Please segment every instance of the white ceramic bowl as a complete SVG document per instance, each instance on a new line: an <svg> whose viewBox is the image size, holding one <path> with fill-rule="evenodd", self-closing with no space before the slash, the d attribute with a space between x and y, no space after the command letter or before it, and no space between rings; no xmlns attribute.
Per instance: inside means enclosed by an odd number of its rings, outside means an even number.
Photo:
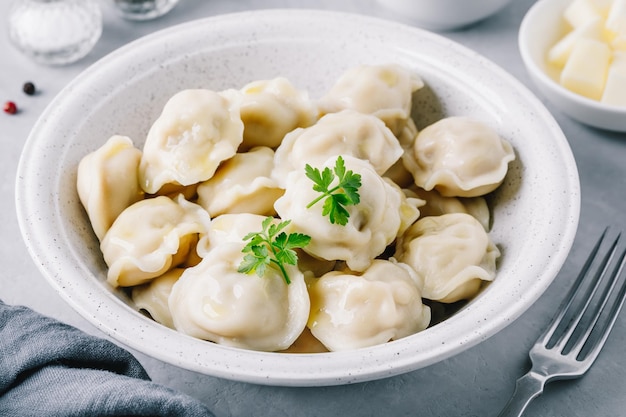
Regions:
<svg viewBox="0 0 626 417"><path fill-rule="evenodd" d="M546 59L548 50L563 36L566 30L566 24L562 17L563 12L571 0L540 0L532 6L525 16L521 24L519 32L519 47L522 59L532 80L542 94L559 109L570 117L590 126L608 130L626 132L626 107L622 107L607 105L572 92L560 85L551 73Z"/></svg>
<svg viewBox="0 0 626 417"><path fill-rule="evenodd" d="M392 22L355 15L318 11L274 10L219 16L178 26L140 39L103 58L75 79L53 101L33 129L23 151L16 183L17 211L24 238L35 261L49 281L74 308L106 334L139 351L184 368L220 377L263 384L312 386L342 384L385 377L414 370L449 357L480 342L503 328L534 303L555 277L567 255L576 233L580 204L578 174L569 144L551 115L526 88L494 64L475 53L440 36ZM304 354L262 353L226 347L188 337L160 325L135 311L123 292L114 290L105 282L105 266L75 188L77 164L83 156L101 146L110 135L121 132L135 139L136 146L143 146L143 137L169 97L183 88L202 87L218 90L280 75L288 77L297 87L309 90L313 99L324 93L345 69L360 64L398 63L419 72L428 86L415 96L415 115L420 127L446 115L466 115L486 121L515 146L517 156L502 187L490 199L493 205L493 238L502 251L497 279L479 296L451 318L420 333L388 344L340 353Z"/></svg>
<svg viewBox="0 0 626 417"><path fill-rule="evenodd" d="M510 0L378 0L378 2L393 11L398 13L420 27L432 30L450 30L459 29L485 19L499 11L512 1Z"/></svg>

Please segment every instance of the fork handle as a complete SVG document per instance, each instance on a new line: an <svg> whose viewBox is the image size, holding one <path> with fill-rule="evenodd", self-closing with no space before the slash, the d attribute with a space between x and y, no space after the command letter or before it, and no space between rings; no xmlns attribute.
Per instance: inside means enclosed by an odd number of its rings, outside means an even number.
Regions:
<svg viewBox="0 0 626 417"><path fill-rule="evenodd" d="M504 408L497 417L520 417L526 408L532 400L540 395L543 391L546 381L545 377L532 371L530 371L516 381L516 385L514 393Z"/></svg>

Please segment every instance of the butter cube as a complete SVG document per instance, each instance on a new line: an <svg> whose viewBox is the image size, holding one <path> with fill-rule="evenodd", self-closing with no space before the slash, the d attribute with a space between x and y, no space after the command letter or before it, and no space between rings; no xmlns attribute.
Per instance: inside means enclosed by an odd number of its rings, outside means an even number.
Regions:
<svg viewBox="0 0 626 417"><path fill-rule="evenodd" d="M621 35L621 34L615 37L611 42L611 47L612 47L614 51L626 51L626 34Z"/></svg>
<svg viewBox="0 0 626 417"><path fill-rule="evenodd" d="M563 14L564 19L573 27L576 28L584 25L590 21L597 18L602 18L601 14L592 1L593 0L573 0L566 8Z"/></svg>
<svg viewBox="0 0 626 417"><path fill-rule="evenodd" d="M617 34L626 36L626 0L614 0L608 14L606 21L606 28Z"/></svg>
<svg viewBox="0 0 626 417"><path fill-rule="evenodd" d="M614 0L590 0L590 1L598 11L605 20L607 16Z"/></svg>
<svg viewBox="0 0 626 417"><path fill-rule="evenodd" d="M603 95L600 101L606 104L626 107L626 53L615 53L611 65L609 66L607 79Z"/></svg>
<svg viewBox="0 0 626 417"><path fill-rule="evenodd" d="M601 99L606 81L607 73L612 54L610 47L605 43L600 41L589 39L581 39L574 47L569 57L561 74L560 83L566 88L576 93L592 99L599 100Z"/></svg>
<svg viewBox="0 0 626 417"><path fill-rule="evenodd" d="M604 26L603 20L599 18L595 18L576 28L567 34L552 47L548 52L548 62L561 68L565 65L576 43L582 39L587 38L585 39L603 40Z"/></svg>

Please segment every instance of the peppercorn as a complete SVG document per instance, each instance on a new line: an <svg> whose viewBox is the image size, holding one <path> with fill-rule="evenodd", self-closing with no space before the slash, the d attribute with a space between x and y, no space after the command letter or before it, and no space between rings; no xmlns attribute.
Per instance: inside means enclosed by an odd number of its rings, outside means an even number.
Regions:
<svg viewBox="0 0 626 417"><path fill-rule="evenodd" d="M3 111L9 114L13 114L17 113L17 107L15 103L11 101L8 101L4 104Z"/></svg>
<svg viewBox="0 0 626 417"><path fill-rule="evenodd" d="M23 86L23 90L25 94L30 95L34 95L36 91L35 86L32 82L26 82Z"/></svg>

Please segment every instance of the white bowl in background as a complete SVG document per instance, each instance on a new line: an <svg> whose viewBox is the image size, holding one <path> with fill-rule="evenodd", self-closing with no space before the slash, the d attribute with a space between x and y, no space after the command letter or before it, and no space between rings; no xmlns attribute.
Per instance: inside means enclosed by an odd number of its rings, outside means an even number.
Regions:
<svg viewBox="0 0 626 417"><path fill-rule="evenodd" d="M550 284L564 263L576 233L580 206L578 174L572 152L560 128L541 102L512 76L478 54L443 37L395 22L351 14L304 10L268 10L218 16L180 25L139 39L108 55L78 76L52 102L35 125L25 145L18 169L16 188L17 212L22 233L32 257L50 283L72 307L106 334L125 345L166 362L204 374L262 384L303 386L336 385L382 378L414 370L448 358L490 337L528 309ZM199 87L219 90L281 75L316 98L326 91L343 71L358 64L397 63L416 71L427 85L414 96L414 115L419 128L444 116L465 115L485 121L514 146L517 155L501 188L489 197L493 213L492 237L502 251L496 281L452 317L422 332L387 344L344 352L309 354L266 353L239 349L198 340L165 327L137 312L126 294L106 283L106 269L98 244L76 193L76 167L83 156L99 147L113 134L129 135L138 147L168 98L182 89Z"/></svg>
<svg viewBox="0 0 626 417"><path fill-rule="evenodd" d="M459 29L487 18L495 14L512 1L510 0L377 0L380 4L401 15L422 28L441 31Z"/></svg>
<svg viewBox="0 0 626 417"><path fill-rule="evenodd" d="M544 96L561 111L576 120L593 127L614 131L626 132L626 107L608 105L572 92L559 84L554 73L549 67L547 60L548 51L566 32L566 23L562 17L564 11L572 0L540 0L529 9L520 26L518 40L520 53L526 68L532 80L540 92Z"/></svg>

